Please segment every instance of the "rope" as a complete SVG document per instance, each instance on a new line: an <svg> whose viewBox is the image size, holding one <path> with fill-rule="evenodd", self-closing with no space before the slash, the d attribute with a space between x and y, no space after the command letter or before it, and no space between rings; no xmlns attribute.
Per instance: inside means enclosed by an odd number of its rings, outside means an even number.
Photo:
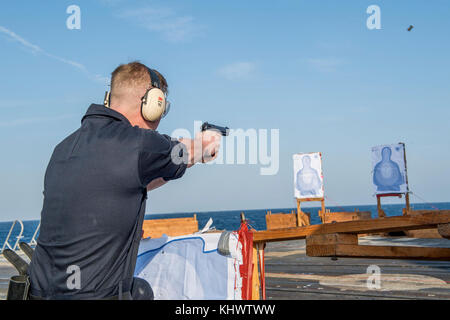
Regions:
<svg viewBox="0 0 450 320"><path fill-rule="evenodd" d="M336 202L332 200L332 199L327 196L325 196L325 199L329 200L331 202L337 207L340 208L344 213L346 210L346 209L342 207Z"/></svg>
<svg viewBox="0 0 450 320"><path fill-rule="evenodd" d="M432 204L428 202L415 193L414 194L411 190L410 193L411 194L418 198L426 204L427 204L433 208L433 209L438 210L440 209L436 207Z"/></svg>

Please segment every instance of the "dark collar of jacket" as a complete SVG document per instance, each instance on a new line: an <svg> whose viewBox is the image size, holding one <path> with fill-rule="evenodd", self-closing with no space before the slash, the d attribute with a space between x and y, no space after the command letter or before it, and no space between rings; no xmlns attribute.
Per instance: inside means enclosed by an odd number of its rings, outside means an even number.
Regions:
<svg viewBox="0 0 450 320"><path fill-rule="evenodd" d="M91 104L86 113L83 117L81 121L82 122L87 118L92 116L101 117L107 117L112 118L116 120L123 121L131 125L131 124L127 118L122 114L110 108L108 108L103 105L95 104Z"/></svg>

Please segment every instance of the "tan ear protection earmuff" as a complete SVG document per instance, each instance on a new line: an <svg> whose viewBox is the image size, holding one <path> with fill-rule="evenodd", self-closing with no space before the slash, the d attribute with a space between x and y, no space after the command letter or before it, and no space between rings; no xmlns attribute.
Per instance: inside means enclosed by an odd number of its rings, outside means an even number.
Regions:
<svg viewBox="0 0 450 320"><path fill-rule="evenodd" d="M170 108L170 102L166 100L166 94L162 91L162 87L158 76L154 70L148 68L149 73L151 80L151 85L152 87L148 89L144 96L142 97L141 112L144 119L150 121L155 121L166 116Z"/></svg>
<svg viewBox="0 0 450 320"><path fill-rule="evenodd" d="M154 70L147 68L151 81L151 88L148 89L145 94L142 98L141 109L141 113L144 119L150 121L155 121L166 116L170 109L170 102L166 98L166 94L162 91L162 87L158 76ZM110 92L106 91L104 99L104 104L106 107L110 107Z"/></svg>
<svg viewBox="0 0 450 320"><path fill-rule="evenodd" d="M109 109L110 105L110 91L106 91L105 94L103 105L104 103L105 107L108 107Z"/></svg>

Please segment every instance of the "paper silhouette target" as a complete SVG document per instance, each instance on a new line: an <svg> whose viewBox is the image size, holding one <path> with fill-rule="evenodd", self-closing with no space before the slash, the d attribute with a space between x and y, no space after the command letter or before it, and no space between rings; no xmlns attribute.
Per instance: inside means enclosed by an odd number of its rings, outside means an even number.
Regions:
<svg viewBox="0 0 450 320"><path fill-rule="evenodd" d="M322 159L320 151L315 153L297 154L293 155L294 169L294 191L295 197L299 199L312 198L323 198L324 196L322 165Z"/></svg>
<svg viewBox="0 0 450 320"><path fill-rule="evenodd" d="M405 149L403 144L393 144L391 145L384 145L373 147L372 151L373 183L377 194L396 193L404 193L408 192L408 188L406 176Z"/></svg>

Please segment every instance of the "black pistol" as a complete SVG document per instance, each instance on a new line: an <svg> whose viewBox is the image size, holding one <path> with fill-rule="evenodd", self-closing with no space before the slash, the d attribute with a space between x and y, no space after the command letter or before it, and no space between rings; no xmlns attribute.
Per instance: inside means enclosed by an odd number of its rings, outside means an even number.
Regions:
<svg viewBox="0 0 450 320"><path fill-rule="evenodd" d="M227 127L223 127L211 124L207 122L204 122L201 127L201 130L202 132L208 130L215 130L219 132L222 136L228 136L229 132L229 128Z"/></svg>

